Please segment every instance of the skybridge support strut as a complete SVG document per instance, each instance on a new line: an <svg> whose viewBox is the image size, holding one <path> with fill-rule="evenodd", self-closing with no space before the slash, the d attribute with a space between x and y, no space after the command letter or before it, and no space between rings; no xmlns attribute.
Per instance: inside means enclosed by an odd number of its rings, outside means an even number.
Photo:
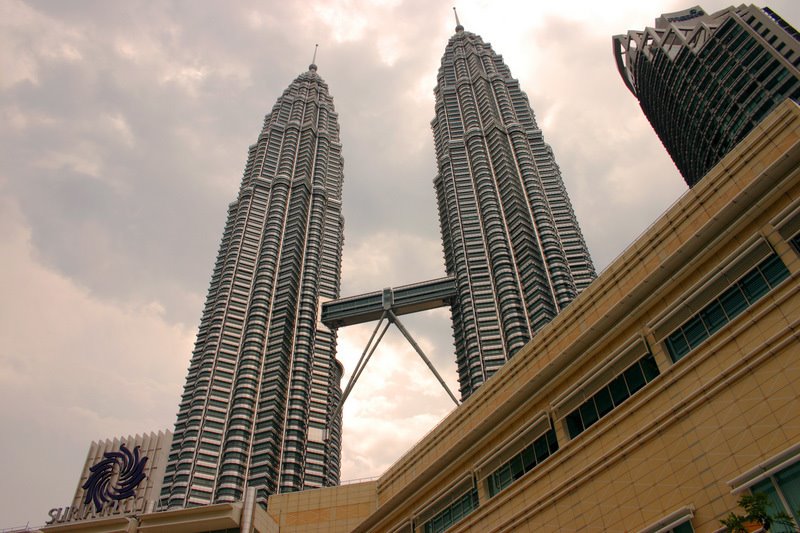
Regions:
<svg viewBox="0 0 800 533"><path fill-rule="evenodd" d="M363 352L343 393L342 397L330 420L336 420L341 413L344 404L373 354L391 324L395 324L401 333L411 345L442 386L457 407L459 402L442 377L410 333L405 327L394 312L394 296L392 288L385 288L382 293L382 302L383 312ZM326 428L325 440L330 439L330 428Z"/></svg>
<svg viewBox="0 0 800 533"><path fill-rule="evenodd" d="M456 398L434 366L404 326L391 310L388 310L389 318L397 327L412 346L428 367L440 383L457 407L460 403Z"/></svg>

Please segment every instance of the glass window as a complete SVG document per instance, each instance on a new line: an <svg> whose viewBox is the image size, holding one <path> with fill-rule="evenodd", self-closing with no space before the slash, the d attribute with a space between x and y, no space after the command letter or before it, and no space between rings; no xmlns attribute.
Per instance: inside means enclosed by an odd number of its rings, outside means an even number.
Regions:
<svg viewBox="0 0 800 533"><path fill-rule="evenodd" d="M775 478L779 487L792 511L795 521L800 524L800 461L776 474Z"/></svg>
<svg viewBox="0 0 800 533"><path fill-rule="evenodd" d="M767 293L770 288L766 281L759 270L752 271L742 278L741 283L744 293L749 302L754 302Z"/></svg>
<svg viewBox="0 0 800 533"><path fill-rule="evenodd" d="M528 446L521 452L524 467L527 471L531 469L536 465L537 461L536 457L534 454L534 446Z"/></svg>
<svg viewBox="0 0 800 533"><path fill-rule="evenodd" d="M612 401L610 392L607 387L597 392L595 397L595 401L598 411L599 415L602 417L613 409L614 405Z"/></svg>
<svg viewBox="0 0 800 533"><path fill-rule="evenodd" d="M476 489L473 489L457 499L446 508L442 510L436 515L424 524L424 529L425 533L441 533L458 521L470 513L478 507L478 495Z"/></svg>
<svg viewBox="0 0 800 533"><path fill-rule="evenodd" d="M648 354L648 355L640 360L641 365L647 382L651 381L653 379L659 375L659 372L657 364L652 354Z"/></svg>
<svg viewBox="0 0 800 533"><path fill-rule="evenodd" d="M621 375L615 378L608 386L614 405L617 406L630 396L629 392L623 376Z"/></svg>
<svg viewBox="0 0 800 533"><path fill-rule="evenodd" d="M700 312L700 316L708 331L709 335L714 333L726 323L727 323L728 319L720 303L716 300Z"/></svg>
<svg viewBox="0 0 800 533"><path fill-rule="evenodd" d="M523 461L521 456L517 455L510 460L510 465L511 475L513 480L519 479L524 473Z"/></svg>
<svg viewBox="0 0 800 533"><path fill-rule="evenodd" d="M773 255L759 266L759 268L764 275L771 288L774 287L783 280L788 277L789 273L786 267L777 255ZM793 238L793 242L796 242L800 235Z"/></svg>
<svg viewBox="0 0 800 533"><path fill-rule="evenodd" d="M601 389L565 417L567 428L570 438L574 438L628 398L660 374L652 354L648 354L631 365L607 385ZM608 404L613 402L613 407L609 409Z"/></svg>
<svg viewBox="0 0 800 533"><path fill-rule="evenodd" d="M793 237L790 242L798 253L800 253L800 234L798 234ZM767 275L766 273L765 271L765 275Z"/></svg>
<svg viewBox="0 0 800 533"><path fill-rule="evenodd" d="M637 363L630 366L624 373L625 379L629 389L632 394L642 388L646 383L645 378L640 366Z"/></svg>
<svg viewBox="0 0 800 533"><path fill-rule="evenodd" d="M667 338L666 343L668 352L673 355L673 361L677 361L689 352L690 348L681 328Z"/></svg>
<svg viewBox="0 0 800 533"><path fill-rule="evenodd" d="M762 481L750 487L751 493L763 493L769 498L769 514L785 513L792 517L796 522L800 524L800 461L792 465ZM790 527L780 524L773 524L771 530L779 533L796 531Z"/></svg>
<svg viewBox="0 0 800 533"><path fill-rule="evenodd" d="M776 253L772 254L722 293L715 299L666 338L665 345L673 361L676 362L739 314L761 298L790 274Z"/></svg>
<svg viewBox="0 0 800 533"><path fill-rule="evenodd" d="M683 327L684 334L690 347L693 348L700 344L704 340L708 337L708 333L700 317L701 316L695 316L686 324Z"/></svg>
<svg viewBox="0 0 800 533"><path fill-rule="evenodd" d="M720 301L727 316L732 319L748 307L748 303L738 285L728 290L720 296Z"/></svg>
<svg viewBox="0 0 800 533"><path fill-rule="evenodd" d="M595 422L599 419L595 404L592 398L591 398L583 404L581 406L579 409L584 428L588 428Z"/></svg>
<svg viewBox="0 0 800 533"><path fill-rule="evenodd" d="M555 431L551 428L548 432L538 437L535 441L490 474L487 478L490 498L524 475L546 459L558 449Z"/></svg>
<svg viewBox="0 0 800 533"><path fill-rule="evenodd" d="M546 459L550 454L547 443L546 438L539 438L534 442L533 446L536 463L540 463Z"/></svg>

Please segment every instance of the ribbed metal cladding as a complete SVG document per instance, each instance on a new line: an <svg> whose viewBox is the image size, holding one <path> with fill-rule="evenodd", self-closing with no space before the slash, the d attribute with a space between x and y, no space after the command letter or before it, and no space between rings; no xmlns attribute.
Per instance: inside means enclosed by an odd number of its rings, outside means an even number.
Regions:
<svg viewBox="0 0 800 533"><path fill-rule="evenodd" d="M341 418L330 420L341 395L342 365L335 359L336 333L319 322L320 302L339 296L343 225L341 206L343 172L337 117L328 88L313 65L290 84L266 118L257 142L251 146L238 196L230 207L180 405L160 502L172 508L243 500L246 487L256 487L260 503L270 494L338 484L340 470ZM325 427L331 427L331 439L323 441Z"/></svg>
<svg viewBox="0 0 800 533"><path fill-rule="evenodd" d="M466 31L459 25L444 51L435 91L436 115L432 122L438 168L435 181L447 274L456 277L458 300L452 307L453 329L462 400L470 395L597 276L551 149L545 142L527 98L503 61L479 36Z"/></svg>
<svg viewBox="0 0 800 533"><path fill-rule="evenodd" d="M771 10L751 6L731 7L709 15L698 6L681 12L663 15L656 20L656 27L615 36L613 42L617 65L625 83L639 101L642 109L688 185L693 186L761 121L764 117L786 98L800 99L800 43L797 31Z"/></svg>

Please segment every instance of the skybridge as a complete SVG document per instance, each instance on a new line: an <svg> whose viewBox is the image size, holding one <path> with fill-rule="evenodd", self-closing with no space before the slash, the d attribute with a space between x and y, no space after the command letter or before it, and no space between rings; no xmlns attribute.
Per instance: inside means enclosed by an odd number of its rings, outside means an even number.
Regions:
<svg viewBox="0 0 800 533"><path fill-rule="evenodd" d="M457 407L459 402L424 352L399 319L398 316L452 305L457 295L456 285L454 277L446 277L393 288L389 287L381 290L322 303L321 322L331 329L374 321L378 321L344 391L341 399L331 419L335 421L342 409L345 402L365 367L390 325L394 324L418 354L437 379ZM326 429L325 439L330 439L330 433Z"/></svg>
<svg viewBox="0 0 800 533"><path fill-rule="evenodd" d="M386 309L391 309L396 316L449 306L452 302L456 295L456 285L453 277L445 277L393 288L386 288L381 291L376 291L322 303L322 321L327 327L335 329L341 327L379 320Z"/></svg>

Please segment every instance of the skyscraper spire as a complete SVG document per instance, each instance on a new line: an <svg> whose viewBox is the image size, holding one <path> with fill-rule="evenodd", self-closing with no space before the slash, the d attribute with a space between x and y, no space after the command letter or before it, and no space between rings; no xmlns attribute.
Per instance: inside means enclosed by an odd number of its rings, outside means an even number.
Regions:
<svg viewBox="0 0 800 533"><path fill-rule="evenodd" d="M310 69L294 79L267 116L256 143L250 146L239 193L231 203L180 405L161 495L170 508L243 500L246 488L256 487L258 501L264 505L269 494L338 484L340 468L341 416L332 416L341 396L340 381L343 369L335 357L336 333L318 322L319 302L339 296L343 234L342 199L343 165L337 115L326 83L317 75L313 62ZM323 429L329 428L330 439L324 440Z"/></svg>
<svg viewBox="0 0 800 533"><path fill-rule="evenodd" d="M447 275L454 276L459 293L451 308L461 395L464 400L579 294L596 276L595 271L550 147L545 142L527 98L503 61L478 35L464 31L459 23L444 52L435 90L435 117L432 122L438 168L435 181Z"/></svg>
<svg viewBox="0 0 800 533"><path fill-rule="evenodd" d="M311 71L315 71L317 70L316 59L318 44L315 44L315 47L313 55L311 64L309 66L309 70Z"/></svg>
<svg viewBox="0 0 800 533"><path fill-rule="evenodd" d="M464 30L464 28L461 24L458 17L457 11L455 6L454 5L453 9L456 21L456 26L455 30L456 32L460 32Z"/></svg>

